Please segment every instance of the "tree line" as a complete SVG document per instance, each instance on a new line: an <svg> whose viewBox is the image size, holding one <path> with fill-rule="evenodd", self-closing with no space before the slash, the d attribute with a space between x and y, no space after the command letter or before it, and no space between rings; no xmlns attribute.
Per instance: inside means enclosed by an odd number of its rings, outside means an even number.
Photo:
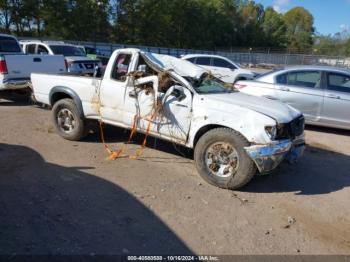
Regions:
<svg viewBox="0 0 350 262"><path fill-rule="evenodd" d="M315 32L313 16L309 11L301 7L296 7L283 14L277 12L271 7L265 7L253 1L247 0L0 0L0 27L2 32L14 34L18 36L37 37L46 37L54 39L108 42L114 42L128 44L183 48L218 50L224 50L240 48L260 48L285 49L291 52L302 52L315 49ZM323 39L319 38L317 43L324 43Z"/></svg>

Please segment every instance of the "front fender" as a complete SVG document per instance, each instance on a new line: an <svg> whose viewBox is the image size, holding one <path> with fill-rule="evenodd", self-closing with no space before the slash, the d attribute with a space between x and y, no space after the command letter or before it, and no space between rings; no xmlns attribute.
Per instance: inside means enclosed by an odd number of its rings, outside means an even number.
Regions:
<svg viewBox="0 0 350 262"><path fill-rule="evenodd" d="M243 113L237 112L237 114L231 114L219 111L209 110L202 110L199 112L194 112L192 120L191 128L189 133L189 137L186 145L192 148L194 145L199 133L201 133L201 130L209 130L216 127L224 127L229 128L239 133L247 139L250 143L255 144L264 144L272 142L265 132L265 125L274 125L275 121L267 116L259 114L253 111L247 111L241 110L245 112Z"/></svg>

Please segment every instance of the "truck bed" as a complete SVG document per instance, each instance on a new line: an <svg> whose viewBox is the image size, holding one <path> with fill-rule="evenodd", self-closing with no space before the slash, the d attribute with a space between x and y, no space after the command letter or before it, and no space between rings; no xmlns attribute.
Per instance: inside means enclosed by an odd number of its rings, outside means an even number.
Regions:
<svg viewBox="0 0 350 262"><path fill-rule="evenodd" d="M67 74L53 74L31 73L31 80L35 99L39 102L50 105L50 91L55 87L66 87L71 89L78 94L80 99L84 102L85 101L90 101L92 93L94 93L95 87L100 84L101 79L87 76L79 76Z"/></svg>

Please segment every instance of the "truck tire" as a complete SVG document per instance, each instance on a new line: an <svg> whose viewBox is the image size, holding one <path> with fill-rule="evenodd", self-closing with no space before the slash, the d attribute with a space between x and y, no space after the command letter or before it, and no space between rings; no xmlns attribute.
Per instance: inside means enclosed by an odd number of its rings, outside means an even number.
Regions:
<svg viewBox="0 0 350 262"><path fill-rule="evenodd" d="M244 147L249 146L249 142L240 134L229 128L217 128L209 131L201 137L195 147L194 154L194 158L197 170L203 179L209 183L218 187L228 189L237 189L248 183L257 172L256 165L250 158L245 151Z"/></svg>
<svg viewBox="0 0 350 262"><path fill-rule="evenodd" d="M52 117L55 128L58 134L62 137L68 140L75 141L81 140L86 135L85 128L85 121L80 116L77 108L73 100L68 98L57 101L53 106L52 111Z"/></svg>

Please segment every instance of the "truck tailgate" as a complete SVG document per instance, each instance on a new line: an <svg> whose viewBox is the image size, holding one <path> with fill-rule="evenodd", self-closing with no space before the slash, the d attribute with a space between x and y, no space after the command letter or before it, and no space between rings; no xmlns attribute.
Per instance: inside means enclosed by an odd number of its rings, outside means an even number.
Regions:
<svg viewBox="0 0 350 262"><path fill-rule="evenodd" d="M4 55L8 71L8 74L4 76L6 79L10 79L29 78L31 73L62 73L66 71L64 57L61 55Z"/></svg>

